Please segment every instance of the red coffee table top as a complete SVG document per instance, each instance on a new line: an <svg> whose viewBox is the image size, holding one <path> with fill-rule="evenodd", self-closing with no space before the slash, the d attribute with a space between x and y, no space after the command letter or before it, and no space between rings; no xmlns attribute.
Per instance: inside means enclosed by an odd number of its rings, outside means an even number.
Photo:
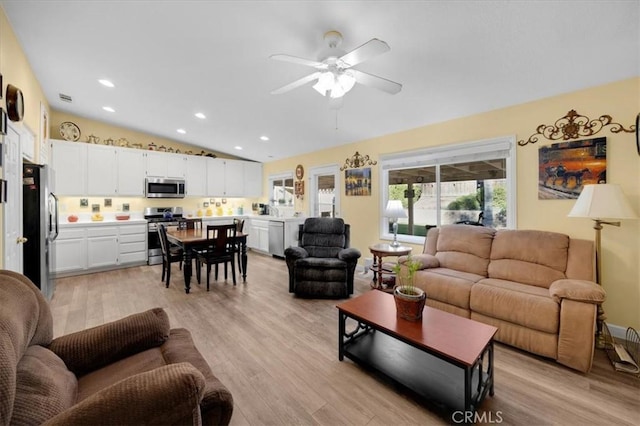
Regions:
<svg viewBox="0 0 640 426"><path fill-rule="evenodd" d="M458 361L468 366L473 365L497 331L496 327L491 326L426 306L423 312L422 322L412 322L397 318L395 303L393 295L378 291L370 291L359 296L337 305L338 309L350 317L370 323L398 338L420 347Z"/></svg>

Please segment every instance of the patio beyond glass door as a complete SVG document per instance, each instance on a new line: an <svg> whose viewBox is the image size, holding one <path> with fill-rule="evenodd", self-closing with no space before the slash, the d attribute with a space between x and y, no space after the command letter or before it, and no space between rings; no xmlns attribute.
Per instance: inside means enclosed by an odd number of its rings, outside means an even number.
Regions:
<svg viewBox="0 0 640 426"><path fill-rule="evenodd" d="M338 166L329 166L310 170L310 197L310 216L315 217L340 217L340 192Z"/></svg>

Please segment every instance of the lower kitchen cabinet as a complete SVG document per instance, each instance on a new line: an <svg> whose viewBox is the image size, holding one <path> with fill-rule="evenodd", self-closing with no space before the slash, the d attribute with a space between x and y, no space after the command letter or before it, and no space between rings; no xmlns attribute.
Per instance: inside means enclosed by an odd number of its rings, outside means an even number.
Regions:
<svg viewBox="0 0 640 426"><path fill-rule="evenodd" d="M112 225L99 226L93 225L89 226L75 225L68 227L61 227L59 235L55 242L55 263L54 272L59 276L71 275L102 270L111 269L138 264L146 264L147 258L147 224L116 224Z"/></svg>
<svg viewBox="0 0 640 426"><path fill-rule="evenodd" d="M87 269L99 268L118 265L118 229L114 225L113 227L93 227L87 229Z"/></svg>
<svg viewBox="0 0 640 426"><path fill-rule="evenodd" d="M269 220L248 219L249 224L245 223L245 227L248 227L247 231L248 235L247 242L247 246L250 248L265 252L265 253L269 252Z"/></svg>
<svg viewBox="0 0 640 426"><path fill-rule="evenodd" d="M120 226L119 233L119 250L118 263L121 265L125 265L133 263L143 264L147 262L147 224L139 224L137 225Z"/></svg>
<svg viewBox="0 0 640 426"><path fill-rule="evenodd" d="M54 242L55 248L55 262L54 269L56 274L62 274L86 270L87 266L86 246L87 242L86 235L86 228L73 228L67 229L61 228L58 237Z"/></svg>

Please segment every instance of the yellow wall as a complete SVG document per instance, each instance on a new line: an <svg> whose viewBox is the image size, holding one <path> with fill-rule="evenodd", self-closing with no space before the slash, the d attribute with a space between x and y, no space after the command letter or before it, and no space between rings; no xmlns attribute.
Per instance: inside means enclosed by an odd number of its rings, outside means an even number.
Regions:
<svg viewBox="0 0 640 426"><path fill-rule="evenodd" d="M640 110L640 77L626 80L498 110L436 124L265 164L265 192L268 175L294 171L297 164L302 164L306 171L313 167L334 164L343 165L345 158L350 157L357 151L378 161L383 154L427 147L486 139L513 134L517 140L527 140L539 124L552 124L572 109L592 119L608 114L627 128L634 124L636 115ZM624 220L620 228L608 226L602 231L603 271L603 285L607 292L607 301L604 306L611 324L640 328L640 220ZM594 240L594 232L591 220L566 217L575 202L568 200L538 200L538 148L555 142L544 140L532 145L518 146L517 151L517 226L521 229L538 229L565 233L572 237ZM613 133L606 129L597 134L607 138L607 182L621 185L636 213L640 215L640 157L636 151L634 133ZM352 228L352 246L360 249L365 257L370 257L367 247L379 241L380 205L379 164L372 169L372 197L346 197L341 189L341 215ZM308 192L303 201L297 200L296 210L308 211ZM421 247L414 245L414 252L421 252Z"/></svg>
<svg viewBox="0 0 640 426"><path fill-rule="evenodd" d="M3 98L0 102L1 107L6 111L5 96L7 84L12 84L21 89L24 99L24 118L22 123L27 125L35 135L35 154L37 159L39 155L40 127L40 108L41 102L49 113L49 105L40 86L33 73L30 65L19 44L2 8L0 6L0 73L3 77L2 90ZM4 206L0 211L0 264L3 268L3 247L4 229L3 224Z"/></svg>
<svg viewBox="0 0 640 426"><path fill-rule="evenodd" d="M142 144L146 149L149 143L154 143L157 147L164 146L168 148L180 149L181 152L193 151L194 154L202 153L203 149L174 140L159 137L113 125L67 113L56 110L52 110L50 118L50 137L53 139L63 139L60 134L60 123L69 121L75 123L80 128L81 132L80 142L87 142L87 136L92 135L97 136L102 144L106 139L112 139L117 142L120 138L125 138L130 144L137 143ZM237 159L239 157L214 151L205 151L205 154L212 153L221 158L226 158Z"/></svg>

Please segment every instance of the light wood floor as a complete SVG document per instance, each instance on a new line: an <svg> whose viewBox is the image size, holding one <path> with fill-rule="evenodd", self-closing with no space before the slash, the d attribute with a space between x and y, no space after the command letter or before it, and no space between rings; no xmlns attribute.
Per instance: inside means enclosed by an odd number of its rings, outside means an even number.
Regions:
<svg viewBox="0 0 640 426"><path fill-rule="evenodd" d="M97 325L157 306L165 307L173 327L186 327L191 331L196 344L216 374L231 391L235 402L232 425L273 425L306 424L339 425L400 425L450 424L453 420L429 404L416 400L409 393L347 360L339 362L337 356L337 301L297 299L288 293L288 277L284 261L249 252L248 283L235 286L223 281L213 284L210 293L194 283L190 294L185 294L181 272L174 263L171 287L166 289L160 279L161 265L138 267L82 276L59 279L54 297L51 303L54 319L54 334L58 336ZM504 424L583 424L638 424L640 417L640 379L613 371L604 352L597 351L594 368L586 376L558 364L497 343L495 355L495 397L487 397L479 411L486 423L492 421ZM357 275L356 295L369 290L370 276Z"/></svg>

